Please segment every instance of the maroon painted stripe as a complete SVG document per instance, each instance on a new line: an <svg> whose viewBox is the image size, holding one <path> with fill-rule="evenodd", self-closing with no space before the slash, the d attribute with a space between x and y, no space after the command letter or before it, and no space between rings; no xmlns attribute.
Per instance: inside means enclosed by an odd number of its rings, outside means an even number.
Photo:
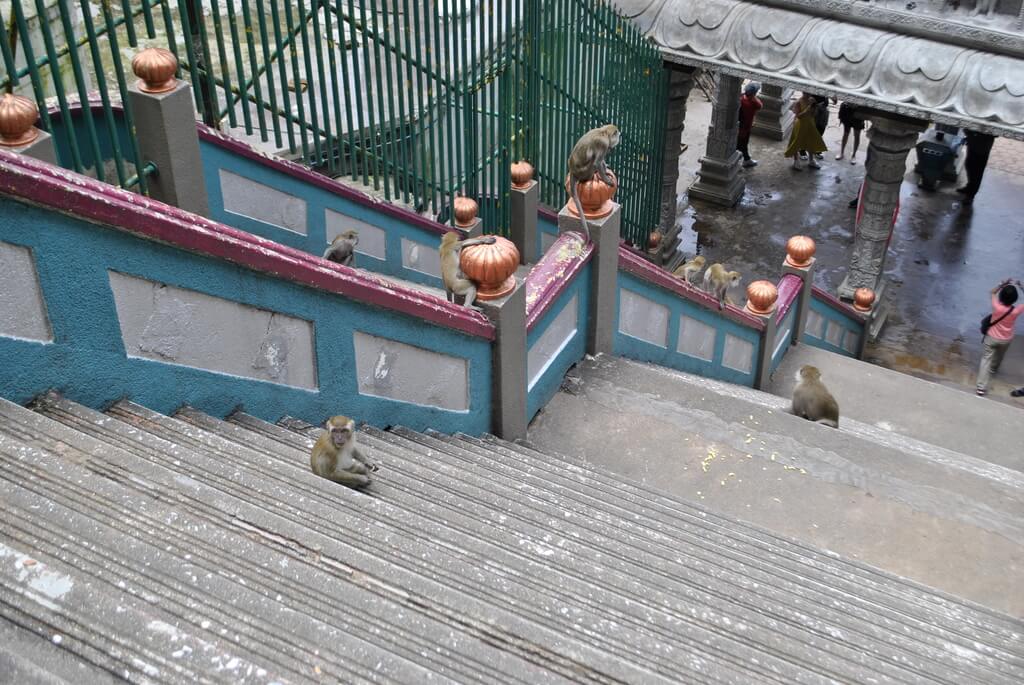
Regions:
<svg viewBox="0 0 1024 685"><path fill-rule="evenodd" d="M495 338L495 327L483 314L448 302L430 294L403 286L374 275L339 265L184 211L160 202L12 152L0 150L0 192L36 203L76 217L109 225L127 232L193 252L226 260L256 271L426 320L432 323L490 340Z"/></svg>
<svg viewBox="0 0 1024 685"><path fill-rule="evenodd" d="M707 309L711 310L740 325L760 331L764 329L765 323L761 318L748 313L743 309L727 303L720 312L717 299L694 286L686 283L654 265L633 252L624 245L620 245L619 254L619 268L649 283L657 286Z"/></svg>
<svg viewBox="0 0 1024 685"><path fill-rule="evenodd" d="M778 285L778 290L777 307L775 321L779 325L788 312L791 306L799 296L802 286L803 281L797 276L793 274L786 274L781 279Z"/></svg>
<svg viewBox="0 0 1024 685"><path fill-rule="evenodd" d="M557 224L558 220L558 211L552 209L546 206L542 205L538 207L538 212L539 216L551 222Z"/></svg>
<svg viewBox="0 0 1024 685"><path fill-rule="evenodd" d="M577 233L569 232L560 235L540 260L531 270L526 279L526 319L527 331L531 331L534 326L572 283L593 255L593 244L584 242L582 236Z"/></svg>
<svg viewBox="0 0 1024 685"><path fill-rule="evenodd" d="M852 307L843 302L835 296L816 286L812 286L812 296L837 311L862 323L866 322L866 316Z"/></svg>

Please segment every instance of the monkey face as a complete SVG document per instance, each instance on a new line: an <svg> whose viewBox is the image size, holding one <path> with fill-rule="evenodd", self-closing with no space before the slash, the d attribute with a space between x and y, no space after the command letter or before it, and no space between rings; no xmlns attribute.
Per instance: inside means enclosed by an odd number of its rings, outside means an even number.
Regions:
<svg viewBox="0 0 1024 685"><path fill-rule="evenodd" d="M358 244L358 232L354 230L350 230L341 235L346 239L352 241L353 245Z"/></svg>
<svg viewBox="0 0 1024 685"><path fill-rule="evenodd" d="M341 448L347 443L351 436L351 431L350 426L346 425L342 427L338 427L332 426L330 433L332 442L336 448Z"/></svg>

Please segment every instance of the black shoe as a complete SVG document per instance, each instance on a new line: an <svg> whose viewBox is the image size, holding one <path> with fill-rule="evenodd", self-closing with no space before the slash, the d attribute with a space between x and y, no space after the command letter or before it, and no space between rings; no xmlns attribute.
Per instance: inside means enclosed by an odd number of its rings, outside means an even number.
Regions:
<svg viewBox="0 0 1024 685"><path fill-rule="evenodd" d="M1024 387L1013 390L1013 391L1009 392L1012 397L1024 397Z"/></svg>
<svg viewBox="0 0 1024 685"><path fill-rule="evenodd" d="M848 207L852 209L856 209L858 204L858 199L853 199L855 200L851 200L848 204Z"/></svg>
<svg viewBox="0 0 1024 685"><path fill-rule="evenodd" d="M973 196L969 196L964 198L961 202L962 206L969 206L973 205L974 198Z"/></svg>
<svg viewBox="0 0 1024 685"><path fill-rule="evenodd" d="M962 194L966 194L968 193L968 189L966 187L956 188L956 192Z"/></svg>

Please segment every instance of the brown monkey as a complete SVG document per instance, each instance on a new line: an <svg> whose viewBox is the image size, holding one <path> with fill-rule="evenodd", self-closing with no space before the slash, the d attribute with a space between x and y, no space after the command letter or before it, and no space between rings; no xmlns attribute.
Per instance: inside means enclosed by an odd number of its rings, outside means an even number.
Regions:
<svg viewBox="0 0 1024 685"><path fill-rule="evenodd" d="M355 424L352 419L341 415L330 418L325 424L325 431L318 439L311 452L311 468L316 475L351 487L364 487L370 483L369 473L377 469L362 454L356 445Z"/></svg>
<svg viewBox="0 0 1024 685"><path fill-rule="evenodd" d="M323 254L323 258L335 262L348 266L352 266L354 261L355 246L358 244L358 231L354 230L348 230L336 236Z"/></svg>
<svg viewBox="0 0 1024 685"><path fill-rule="evenodd" d="M673 273L675 277L679 278L689 284L692 284L692 277L699 274L704 268L706 261L703 256L695 256L694 258L686 262L677 268Z"/></svg>
<svg viewBox="0 0 1024 685"><path fill-rule="evenodd" d="M568 166L570 193L580 217L587 239L589 240L589 228L578 192L578 184L590 180L596 173L607 185L614 185L608 174L605 157L620 141L620 131L613 123L588 131L576 143L568 159Z"/></svg>
<svg viewBox="0 0 1024 685"><path fill-rule="evenodd" d="M736 271L727 271L723 264L717 263L710 266L703 277L703 288L706 292L713 293L718 300L720 309L724 308L724 303L728 300L727 293L729 288L737 286L740 282L741 276L740 272Z"/></svg>
<svg viewBox="0 0 1024 685"><path fill-rule="evenodd" d="M463 248L475 245L486 244L493 244L496 238L489 236L458 241L459 233L452 231L443 235L440 247L440 257L442 278L448 302L456 302L455 295L464 296L464 306L475 308L473 304L477 293L476 285L463 274L460 269L460 253Z"/></svg>
<svg viewBox="0 0 1024 685"><path fill-rule="evenodd" d="M838 403L820 380L821 376L820 371L816 367L809 365L804 365L797 374L797 384L793 391L791 410L793 414L812 421L833 427L838 429L839 413Z"/></svg>

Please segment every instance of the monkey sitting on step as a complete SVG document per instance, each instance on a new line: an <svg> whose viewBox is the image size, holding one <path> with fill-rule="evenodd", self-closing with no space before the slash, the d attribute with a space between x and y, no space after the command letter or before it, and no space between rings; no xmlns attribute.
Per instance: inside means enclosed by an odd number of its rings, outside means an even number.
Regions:
<svg viewBox="0 0 1024 685"><path fill-rule="evenodd" d="M348 417L339 415L331 418L325 423L325 431L318 439L311 452L311 468L316 475L351 487L361 488L370 484L369 473L378 469L369 462L356 446L355 427L354 421Z"/></svg>
<svg viewBox="0 0 1024 685"><path fill-rule="evenodd" d="M609 186L615 185L608 175L605 157L620 141L620 131L613 123L591 130L584 134L575 145L568 159L570 194L574 202L584 229L586 240L590 239L589 228L578 191L578 184L591 180L595 174L599 175L602 181Z"/></svg>
<svg viewBox="0 0 1024 685"><path fill-rule="evenodd" d="M440 255L442 278L448 302L456 302L455 295L464 297L464 306L479 309L473 305L477 290L476 285L463 274L460 269L460 253L463 248L475 245L496 243L496 239L492 236L487 236L459 241L457 232L452 231L445 234L442 239L439 251Z"/></svg>
<svg viewBox="0 0 1024 685"><path fill-rule="evenodd" d="M804 365L797 374L797 384L793 391L791 412L797 416L819 423L833 427L838 429L839 412L838 403L820 380L821 376L820 372L816 367L809 365Z"/></svg>

